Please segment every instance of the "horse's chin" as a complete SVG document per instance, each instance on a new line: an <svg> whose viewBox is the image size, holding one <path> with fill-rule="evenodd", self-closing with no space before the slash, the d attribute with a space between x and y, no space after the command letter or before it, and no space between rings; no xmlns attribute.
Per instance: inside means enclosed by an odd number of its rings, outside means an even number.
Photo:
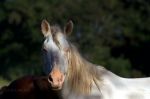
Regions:
<svg viewBox="0 0 150 99"><path fill-rule="evenodd" d="M61 90L63 88L61 87L51 87L52 90L57 91Z"/></svg>

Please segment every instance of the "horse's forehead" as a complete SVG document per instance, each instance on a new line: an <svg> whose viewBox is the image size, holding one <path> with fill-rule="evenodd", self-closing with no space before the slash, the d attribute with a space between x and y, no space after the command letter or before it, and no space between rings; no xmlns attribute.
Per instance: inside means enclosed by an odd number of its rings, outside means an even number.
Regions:
<svg viewBox="0 0 150 99"><path fill-rule="evenodd" d="M64 37L63 33L59 32L57 34L57 38L59 41L60 42L64 42L65 41L65 37Z"/></svg>
<svg viewBox="0 0 150 99"><path fill-rule="evenodd" d="M62 31L60 27L56 25L55 25L51 27L51 30L52 34L55 34Z"/></svg>
<svg viewBox="0 0 150 99"><path fill-rule="evenodd" d="M64 33L62 31L59 26L52 26L51 29L52 35L54 42L58 42L56 41L63 42L64 40Z"/></svg>
<svg viewBox="0 0 150 99"><path fill-rule="evenodd" d="M45 45L49 48L53 49L57 49L58 48L58 44L60 44L59 48L60 47L64 48L68 48L69 45L65 35L59 26L55 26L55 25L51 27L51 32L52 36L51 34L48 38L45 38L48 40L45 40L44 45ZM48 42L45 41L49 40L48 41Z"/></svg>

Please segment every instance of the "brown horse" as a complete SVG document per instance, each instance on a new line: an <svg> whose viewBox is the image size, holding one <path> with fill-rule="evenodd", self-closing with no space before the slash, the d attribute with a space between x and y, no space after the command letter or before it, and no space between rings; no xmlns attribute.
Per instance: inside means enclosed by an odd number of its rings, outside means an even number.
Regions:
<svg viewBox="0 0 150 99"><path fill-rule="evenodd" d="M26 76L22 77L16 80L11 83L10 84L10 85L2 87L0 90L0 99L61 99L61 96L59 95L59 91L57 91L51 90L51 87L48 81L46 76Z"/></svg>

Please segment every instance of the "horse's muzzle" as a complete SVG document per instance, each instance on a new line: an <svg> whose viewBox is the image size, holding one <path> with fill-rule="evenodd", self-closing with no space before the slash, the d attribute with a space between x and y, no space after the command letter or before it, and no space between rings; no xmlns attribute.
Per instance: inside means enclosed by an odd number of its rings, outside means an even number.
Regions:
<svg viewBox="0 0 150 99"><path fill-rule="evenodd" d="M49 75L48 80L49 84L50 83L53 90L61 90L64 82L65 76L63 73L61 73L59 69L55 68L54 68Z"/></svg>

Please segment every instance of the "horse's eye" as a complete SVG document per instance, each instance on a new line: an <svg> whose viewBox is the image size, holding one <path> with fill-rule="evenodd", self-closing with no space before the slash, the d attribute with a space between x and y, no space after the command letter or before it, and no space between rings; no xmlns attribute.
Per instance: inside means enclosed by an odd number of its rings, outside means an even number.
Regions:
<svg viewBox="0 0 150 99"><path fill-rule="evenodd" d="M43 45L42 49L44 52L48 52L45 46Z"/></svg>

